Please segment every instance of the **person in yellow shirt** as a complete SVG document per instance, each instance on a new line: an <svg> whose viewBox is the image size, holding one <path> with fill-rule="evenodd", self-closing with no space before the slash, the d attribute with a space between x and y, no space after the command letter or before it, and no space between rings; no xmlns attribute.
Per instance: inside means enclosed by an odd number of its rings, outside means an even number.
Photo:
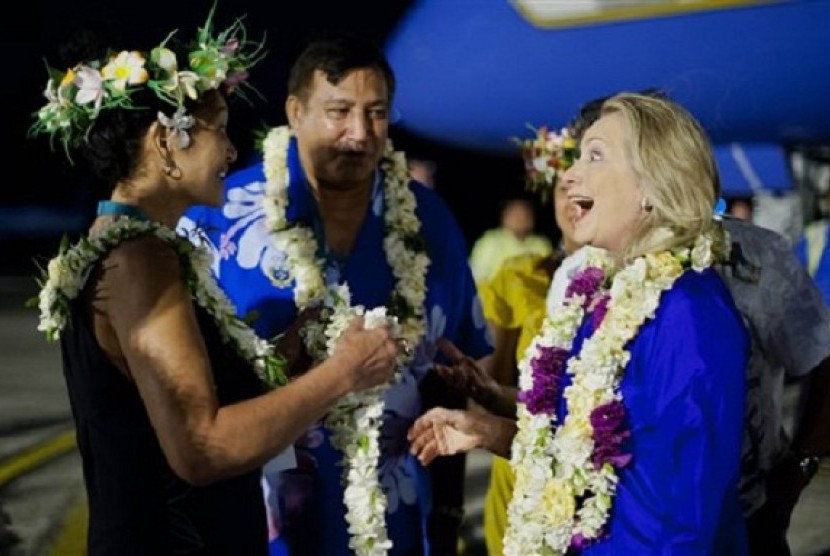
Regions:
<svg viewBox="0 0 830 556"><path fill-rule="evenodd" d="M547 256L553 252L551 241L546 237L534 233L535 223L534 207L530 200L523 198L511 198L505 202L501 211L500 227L488 230L475 242L471 251L469 262L477 285L484 283L492 278L507 259L524 254L530 254L538 256Z"/></svg>

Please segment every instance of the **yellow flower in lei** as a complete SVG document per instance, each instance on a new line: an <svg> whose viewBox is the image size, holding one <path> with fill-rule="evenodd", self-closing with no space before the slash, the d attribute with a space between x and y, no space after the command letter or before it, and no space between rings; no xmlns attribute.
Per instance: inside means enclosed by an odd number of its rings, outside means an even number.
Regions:
<svg viewBox="0 0 830 556"><path fill-rule="evenodd" d="M631 456L622 452L621 441L630 433L620 429L624 422L625 410L619 386L631 355L625 348L648 319L653 318L662 296L686 270L701 271L712 264L712 241L707 235L697 237L693 249L681 248L639 257L614 274L610 260L594 251L571 283L564 304L548 317L519 364L518 429L512 447L511 465L516 475L513 497L508 507L508 524L504 540L504 555L563 554L572 546L580 547L600 537L605 531L618 481L617 470L628 463ZM578 354L568 355L584 316L594 319L595 333L584 341ZM563 422L557 422L556 411L561 396L569 408ZM566 371L571 377L571 383L560 393L556 385Z"/></svg>
<svg viewBox="0 0 830 556"><path fill-rule="evenodd" d="M272 388L287 383L285 373L286 362L269 343L259 338L247 324L236 316L236 311L232 303L217 284L210 271L211 257L205 248L198 247L161 224L127 218L119 218L103 226L71 247L66 241L61 247L60 253L48 263L37 300L41 313L38 329L46 334L48 340L55 342L68 324L72 303L83 289L92 269L100 257L123 241L143 236L155 236L171 246L179 257L187 286L196 302L214 318L223 340L252 365L260 379Z"/></svg>
<svg viewBox="0 0 830 556"><path fill-rule="evenodd" d="M294 302L300 310L317 305L323 305L319 322L309 322L301 332L308 351L317 362L331 354L333 343L353 314L363 314L362 306L352 307L347 283L327 289L323 275L325 261L317 257L318 245L313 232L309 227L290 222L286 215L289 203L288 193L290 181L287 159L291 133L287 126L271 129L263 142L263 168L266 179L263 207L274 246L285 254L289 271L287 278L268 277L276 287L285 288L294 283ZM385 526L386 497L379 483L377 469L383 409L383 386L367 391L350 394L338 402L324 420L332 434L331 443L343 453L344 503L350 536L349 547L360 556L381 556L392 547ZM384 250L395 280L395 288L390 297L388 316L386 308L373 309L378 318L389 319L398 336L414 347L422 340L425 330L423 308L426 292L426 274L430 262L420 235L420 222L415 213L416 200L409 186L409 173L404 153L394 151L390 140L386 146L381 166L384 173L385 225ZM399 369L411 359L408 355L398 359Z"/></svg>

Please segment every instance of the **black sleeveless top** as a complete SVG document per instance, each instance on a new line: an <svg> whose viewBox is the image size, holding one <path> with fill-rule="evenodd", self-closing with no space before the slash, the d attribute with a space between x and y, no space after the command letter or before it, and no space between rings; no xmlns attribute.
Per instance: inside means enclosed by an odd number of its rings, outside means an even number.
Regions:
<svg viewBox="0 0 830 556"><path fill-rule="evenodd" d="M136 387L108 359L91 332L77 299L71 320L61 335L63 366L76 427L89 505L88 553L92 555L149 556L176 554L224 555L267 555L268 549L266 517L259 470L201 487L192 486L175 475L167 463ZM197 304L196 312L211 362L219 404L226 405L253 397L264 391L251 366L223 342L214 319Z"/></svg>

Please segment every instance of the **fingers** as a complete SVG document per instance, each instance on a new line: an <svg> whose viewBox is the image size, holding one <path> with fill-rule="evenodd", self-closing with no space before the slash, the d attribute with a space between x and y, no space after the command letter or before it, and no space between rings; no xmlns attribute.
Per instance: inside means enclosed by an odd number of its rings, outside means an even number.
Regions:
<svg viewBox="0 0 830 556"><path fill-rule="evenodd" d="M458 363L467 356L460 350L449 340L443 337L436 338L436 345L441 353L452 363L454 364Z"/></svg>
<svg viewBox="0 0 830 556"><path fill-rule="evenodd" d="M375 387L388 382L394 378L396 367L396 362L402 351L401 347L392 336L388 328L384 326L370 329L365 329L361 318L354 318L337 341L335 353L331 355L347 365L349 375L354 381L349 391L358 391Z"/></svg>
<svg viewBox="0 0 830 556"><path fill-rule="evenodd" d="M364 319L362 315L356 315L351 318L348 326L344 331L361 331L365 329L364 324Z"/></svg>
<svg viewBox="0 0 830 556"><path fill-rule="evenodd" d="M441 378L445 380L453 386L457 386L463 382L458 379L462 377L458 376L460 369L457 367L452 367L438 363L434 363L433 368Z"/></svg>
<svg viewBox="0 0 830 556"><path fill-rule="evenodd" d="M450 445L446 437L446 429L451 426L455 411L439 407L430 410L415 421L406 436L410 442L410 453L418 458L423 465L427 465L440 456L452 455L457 452Z"/></svg>
<svg viewBox="0 0 830 556"><path fill-rule="evenodd" d="M418 418L412 425L407 433L407 439L411 442L418 436L424 433L424 431L431 429L432 421L438 417L444 409L439 407L440 408L434 408L429 410Z"/></svg>
<svg viewBox="0 0 830 556"><path fill-rule="evenodd" d="M384 337L381 341L381 346L384 350L384 354L386 354L386 349L391 346L391 352L393 357L404 355L408 356L412 354L412 348L406 339L401 337L395 338L391 335L390 327L385 325L375 326L371 328L365 328L365 322L364 317L360 316L353 319L350 324L350 328L355 327L368 333Z"/></svg>
<svg viewBox="0 0 830 556"><path fill-rule="evenodd" d="M430 433L416 438L417 444L417 448L410 449L410 453L417 458L420 463L425 466L428 465L440 455L437 444L437 440L434 434Z"/></svg>
<svg viewBox="0 0 830 556"><path fill-rule="evenodd" d="M374 352L377 358L377 362L380 366L387 367L390 377L394 370L396 360L404 351L404 346L402 346L399 339L393 338L390 332L386 327L364 331L367 333L375 336L378 343L376 350Z"/></svg>
<svg viewBox="0 0 830 556"><path fill-rule="evenodd" d="M422 465L427 465L439 455L438 439L436 435L437 427L434 423L431 415L428 415L436 410L432 410L414 422L408 433L407 437L410 442L410 453L418 458Z"/></svg>

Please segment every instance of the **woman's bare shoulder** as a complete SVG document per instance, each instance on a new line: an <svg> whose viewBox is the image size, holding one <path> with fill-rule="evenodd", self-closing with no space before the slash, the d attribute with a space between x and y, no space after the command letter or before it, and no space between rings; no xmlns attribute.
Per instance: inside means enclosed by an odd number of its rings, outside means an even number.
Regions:
<svg viewBox="0 0 830 556"><path fill-rule="evenodd" d="M145 236L124 241L112 249L104 256L100 269L100 280L114 297L127 297L139 302L146 296L151 300L158 297L171 287L182 285L182 270L179 257L174 248L164 240L153 236Z"/></svg>

